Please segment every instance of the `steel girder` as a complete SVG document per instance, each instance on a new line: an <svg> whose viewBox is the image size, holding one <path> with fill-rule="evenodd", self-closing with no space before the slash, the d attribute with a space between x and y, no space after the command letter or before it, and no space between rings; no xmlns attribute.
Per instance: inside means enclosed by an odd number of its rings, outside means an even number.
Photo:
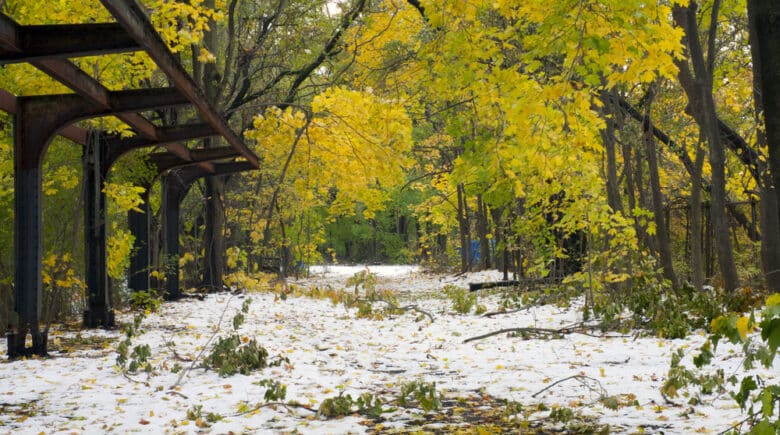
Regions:
<svg viewBox="0 0 780 435"><path fill-rule="evenodd" d="M17 317L17 330L8 334L8 355L13 358L30 354L45 355L47 338L39 324L41 312L42 280L41 262L42 258L41 215L42 161L45 151L55 134L65 126L81 119L130 111L137 111L186 103L175 89L163 89L113 92L109 95L110 107L106 109L78 95L68 94L17 98L14 119L15 210L14 229L15 275L14 306ZM25 342L28 333L32 336L33 347L27 348Z"/></svg>
<svg viewBox="0 0 780 435"><path fill-rule="evenodd" d="M151 186L151 182L143 187L146 187L143 209L139 212L131 209L128 213L128 223L129 229L134 238L134 244L128 271L128 287L133 291L148 291L150 277L149 273L151 264L149 240L151 211L149 207L149 193ZM171 153L155 153L150 155L150 161L156 168L158 177L172 169L199 163L234 157L236 153L232 147L213 148L192 150L191 161L186 161ZM211 170L203 170L207 174L214 174L216 170L212 163Z"/></svg>
<svg viewBox="0 0 780 435"><path fill-rule="evenodd" d="M163 230L163 249L165 265L166 281L165 299L170 300L175 300L181 297L181 292L179 288L179 219L181 202L192 185L197 179L211 175L223 175L255 169L254 165L246 160L241 162L219 163L214 163L214 173L211 174L196 166L189 166L170 171L162 180Z"/></svg>

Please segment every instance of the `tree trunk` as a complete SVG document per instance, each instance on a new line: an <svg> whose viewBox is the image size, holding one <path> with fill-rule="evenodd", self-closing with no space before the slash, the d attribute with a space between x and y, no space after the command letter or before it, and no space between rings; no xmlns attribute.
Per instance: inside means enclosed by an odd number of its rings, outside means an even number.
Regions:
<svg viewBox="0 0 780 435"><path fill-rule="evenodd" d="M702 189L701 184L704 156L704 151L701 146L701 141L697 144L694 165L694 170L692 174L692 187L690 199L690 225L692 284L696 290L702 291L704 280L703 246L702 233Z"/></svg>
<svg viewBox="0 0 780 435"><path fill-rule="evenodd" d="M459 183L457 187L458 211L457 209L460 234L461 250L461 273L465 273L470 269L471 263L470 235L468 211L465 195L465 189L463 184Z"/></svg>
<svg viewBox="0 0 780 435"><path fill-rule="evenodd" d="M712 91L712 71L708 71L699 38L696 16L697 3L692 0L688 7L675 6L673 10L674 19L685 32L685 41L688 48L688 56L693 66L693 75L686 61L678 61L680 81L687 95L693 116L707 140L709 147L709 159L712 175L711 201L712 205L710 210L717 253L718 264L724 289L730 293L740 285L734 260L730 237L729 223L726 211L725 166L725 154L721 141L720 133Z"/></svg>
<svg viewBox="0 0 780 435"><path fill-rule="evenodd" d="M640 144L637 144L634 154L635 159L634 164L634 171L633 180L636 191L636 206L646 210L650 210L652 205L646 189L646 182L644 178L644 163L646 157ZM642 225L635 216L635 220L638 231L639 242L643 242L650 252L656 255L658 251L654 238L648 233L646 226Z"/></svg>
<svg viewBox="0 0 780 435"><path fill-rule="evenodd" d="M487 207L483 201L481 195L477 196L478 219L477 224L478 234L480 242L481 268L483 270L488 270L491 266L491 258L489 238L489 231L488 212Z"/></svg>
<svg viewBox="0 0 780 435"><path fill-rule="evenodd" d="M508 281L508 275L509 259L507 241L505 234L503 215L504 206L500 208L491 208L491 213L493 221L494 237L496 244L495 267L499 270L503 271L503 279Z"/></svg>
<svg viewBox="0 0 780 435"><path fill-rule="evenodd" d="M204 261L204 272L202 285L210 292L222 290L222 278L224 274L224 259L223 254L225 250L223 229L224 225L224 206L222 201L224 188L223 180L219 177L205 177L206 191L206 200L205 227L203 235Z"/></svg>
<svg viewBox="0 0 780 435"><path fill-rule="evenodd" d="M761 192L762 264L767 287L773 291L780 291L780 188L780 113L780 5L771 0L748 0L748 13L754 77L754 95L757 112L762 112L763 125L764 129L759 128L758 140L765 140L769 151L769 176L765 177L764 187Z"/></svg>
<svg viewBox="0 0 780 435"><path fill-rule="evenodd" d="M622 211L622 202L620 194L617 171L616 151L615 124L620 111L616 103L616 99L610 96L606 98L601 98L604 103L604 117L606 124L605 129L601 131L602 140L605 148L606 166L606 185L608 204L614 212ZM609 93L617 92L613 90Z"/></svg>
<svg viewBox="0 0 780 435"><path fill-rule="evenodd" d="M224 223L224 206L223 202L224 182L221 177L205 177L206 188L205 225L202 242L204 251L204 262L202 286L209 292L221 290L223 285L222 278L224 274L224 256L225 244L223 231ZM205 63L195 70L203 72L200 80L207 100L216 107L218 107L217 98L220 86L220 77L215 63ZM210 19L209 24L211 30L205 33L203 43L206 49L216 55L218 54L217 23ZM218 145L210 139L204 139L204 148L210 148ZM214 8L216 0L204 0L204 7ZM193 61L197 64L197 56Z"/></svg>
<svg viewBox="0 0 780 435"><path fill-rule="evenodd" d="M664 210L664 200L660 183L657 156L657 152L653 135L651 129L651 119L648 112L643 123L643 139L645 143L648 165L648 173L650 181L653 213L656 226L656 243L664 277L671 282L674 288L680 287L673 267L671 249L669 237Z"/></svg>

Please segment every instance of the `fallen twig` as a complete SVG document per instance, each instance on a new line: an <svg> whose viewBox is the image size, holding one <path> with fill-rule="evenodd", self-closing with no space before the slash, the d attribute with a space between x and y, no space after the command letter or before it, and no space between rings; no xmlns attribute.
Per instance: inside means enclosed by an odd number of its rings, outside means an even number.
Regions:
<svg viewBox="0 0 780 435"><path fill-rule="evenodd" d="M190 365L185 369L181 371L176 381L169 389L169 390L174 388L180 385L184 377L187 373L193 369L196 363L207 349L209 345L221 330L221 324L229 307L234 294L231 294L227 301L216 326L214 332L207 341L204 345L201 350L198 354L192 361Z"/></svg>
<svg viewBox="0 0 780 435"><path fill-rule="evenodd" d="M462 342L465 343L478 340L505 333L509 333L514 332L518 333L539 334L547 334L551 335L558 334L563 334L562 330L556 329L539 328L525 327L520 327L516 328L506 328L496 331L491 332L477 336L468 338Z"/></svg>
<svg viewBox="0 0 780 435"><path fill-rule="evenodd" d="M488 312L483 314L482 317L491 317L499 315L508 314L525 311L538 306L543 305L547 303L547 298L541 297L533 303L517 309Z"/></svg>
<svg viewBox="0 0 780 435"><path fill-rule="evenodd" d="M130 381L134 383L143 385L147 387L151 385L147 382L143 381L133 378L124 370L122 370L122 373L125 378Z"/></svg>
<svg viewBox="0 0 780 435"><path fill-rule="evenodd" d="M557 385L569 380L575 379L592 391L598 393L600 398L607 397L608 395L606 390L601 383L597 379L582 375L573 375L556 381L535 393L531 397L533 398ZM584 380L595 382L599 386L600 390L599 392Z"/></svg>
<svg viewBox="0 0 780 435"><path fill-rule="evenodd" d="M406 372L406 370L404 369L389 369L385 370L373 369L366 369L370 372L377 373L396 374L400 374Z"/></svg>
<svg viewBox="0 0 780 435"><path fill-rule="evenodd" d="M317 413L317 410L309 406L297 403L271 402L266 403L257 405L251 409L231 415L231 417L236 417L252 413L261 409L265 407L276 406L281 406L291 410L291 408L297 408L306 410L313 413Z"/></svg>
<svg viewBox="0 0 780 435"><path fill-rule="evenodd" d="M378 299L374 300L370 299L362 299L362 298L357 301L368 302L383 302L387 304L390 309L400 311L415 311L428 317L432 323L434 319L433 315L426 311L420 308L415 304L403 306L400 307L391 302L384 299Z"/></svg>
<svg viewBox="0 0 780 435"><path fill-rule="evenodd" d="M630 336L624 335L593 334L586 331L587 327L565 327L557 329L528 327L518 327L516 328L506 328L496 331L465 339L463 343L474 341L505 333L518 333L544 335L565 335L575 333L600 338L624 338Z"/></svg>

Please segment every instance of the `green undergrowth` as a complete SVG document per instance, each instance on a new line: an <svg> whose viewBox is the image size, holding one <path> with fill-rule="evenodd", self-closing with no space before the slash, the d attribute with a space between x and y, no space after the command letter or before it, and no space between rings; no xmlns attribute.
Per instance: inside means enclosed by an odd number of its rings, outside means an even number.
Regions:
<svg viewBox="0 0 780 435"><path fill-rule="evenodd" d="M686 355L683 349L678 349L672 356L669 372L661 390L665 396L678 400L686 400L688 405L693 406L709 401L714 395L728 394L743 411L745 418L736 424L727 432L736 434L745 432L758 435L771 435L780 433L780 383L768 381L757 374L750 373L758 365L770 370L775 364L780 346L780 292L767 297L764 308L757 312L751 311L748 315L734 311L717 317L710 322L710 335L692 358L693 368L684 364L683 359ZM723 340L739 346L739 350L734 354L741 358L742 366L739 372L726 374L720 369L713 370L710 366L716 357L718 346Z"/></svg>

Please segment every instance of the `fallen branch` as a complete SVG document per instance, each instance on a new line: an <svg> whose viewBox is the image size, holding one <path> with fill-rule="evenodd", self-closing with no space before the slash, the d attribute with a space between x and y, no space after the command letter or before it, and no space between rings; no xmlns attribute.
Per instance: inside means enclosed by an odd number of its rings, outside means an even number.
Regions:
<svg viewBox="0 0 780 435"><path fill-rule="evenodd" d="M482 317L491 317L499 315L508 314L519 312L526 311L532 308L543 305L547 303L547 297L541 297L533 303L517 309L509 310L505 310L489 312L483 314Z"/></svg>
<svg viewBox="0 0 780 435"><path fill-rule="evenodd" d="M502 281L488 282L473 283L469 283L469 290L474 291L484 289L499 287L511 287L519 285L521 281L513 280Z"/></svg>
<svg viewBox="0 0 780 435"><path fill-rule="evenodd" d="M575 333L600 338L625 338L630 336L624 335L618 335L592 334L588 332L582 327L566 327L558 329L527 327L519 327L515 328L506 328L477 336L465 339L463 343L474 341L505 333L516 333L542 335L565 335Z"/></svg>
<svg viewBox="0 0 780 435"><path fill-rule="evenodd" d="M561 330L555 329L542 328L522 327L516 328L506 328L496 331L491 332L477 336L468 338L463 341L465 343L478 340L505 333L518 333L537 334L541 335L546 334L553 335L558 334L562 334Z"/></svg>
<svg viewBox="0 0 780 435"><path fill-rule="evenodd" d="M429 312L424 310L420 308L416 305L408 305L400 307L391 302L384 299L361 299L356 300L362 302L367 302L371 303L376 302L383 302L387 304L391 310L402 311L415 311L428 317L432 323L434 321L434 317Z"/></svg>
<svg viewBox="0 0 780 435"><path fill-rule="evenodd" d="M731 425L726 429L722 431L717 433L716 435L724 435L728 433L732 433L735 430L737 430L737 433L741 433L741 430L736 429L756 418L762 411L757 411L752 413L746 417L742 420L735 423Z"/></svg>
<svg viewBox="0 0 780 435"><path fill-rule="evenodd" d="M260 404L251 409L231 415L231 417L236 417L252 413L257 411L265 407L276 406L280 406L284 407L289 410L292 408L296 408L303 409L316 414L319 411L309 406L297 403L271 402L267 402L269 403Z"/></svg>
<svg viewBox="0 0 780 435"><path fill-rule="evenodd" d="M201 350L188 367L180 372L178 377L176 381L169 389L170 390L180 385L184 377L188 372L192 370L197 362L208 348L209 345L221 330L221 325L227 311L230 305L230 303L234 295L232 293L227 301L216 326L214 332L203 346Z"/></svg>
<svg viewBox="0 0 780 435"><path fill-rule="evenodd" d="M542 393L548 390L557 385L572 379L578 380L582 385L586 387L590 390L594 392L598 393L600 398L607 397L608 395L606 390L603 386L599 380L587 376L581 375L573 375L554 382L541 390L540 390L534 394L530 397L535 398ZM594 382L598 385L600 391L598 391L586 382L586 380Z"/></svg>
<svg viewBox="0 0 780 435"><path fill-rule="evenodd" d="M388 303L391 307L393 310L408 311L415 311L428 317L432 323L434 321L434 317L428 312L419 308L417 305L409 305L401 307L398 307L393 305L388 302Z"/></svg>

